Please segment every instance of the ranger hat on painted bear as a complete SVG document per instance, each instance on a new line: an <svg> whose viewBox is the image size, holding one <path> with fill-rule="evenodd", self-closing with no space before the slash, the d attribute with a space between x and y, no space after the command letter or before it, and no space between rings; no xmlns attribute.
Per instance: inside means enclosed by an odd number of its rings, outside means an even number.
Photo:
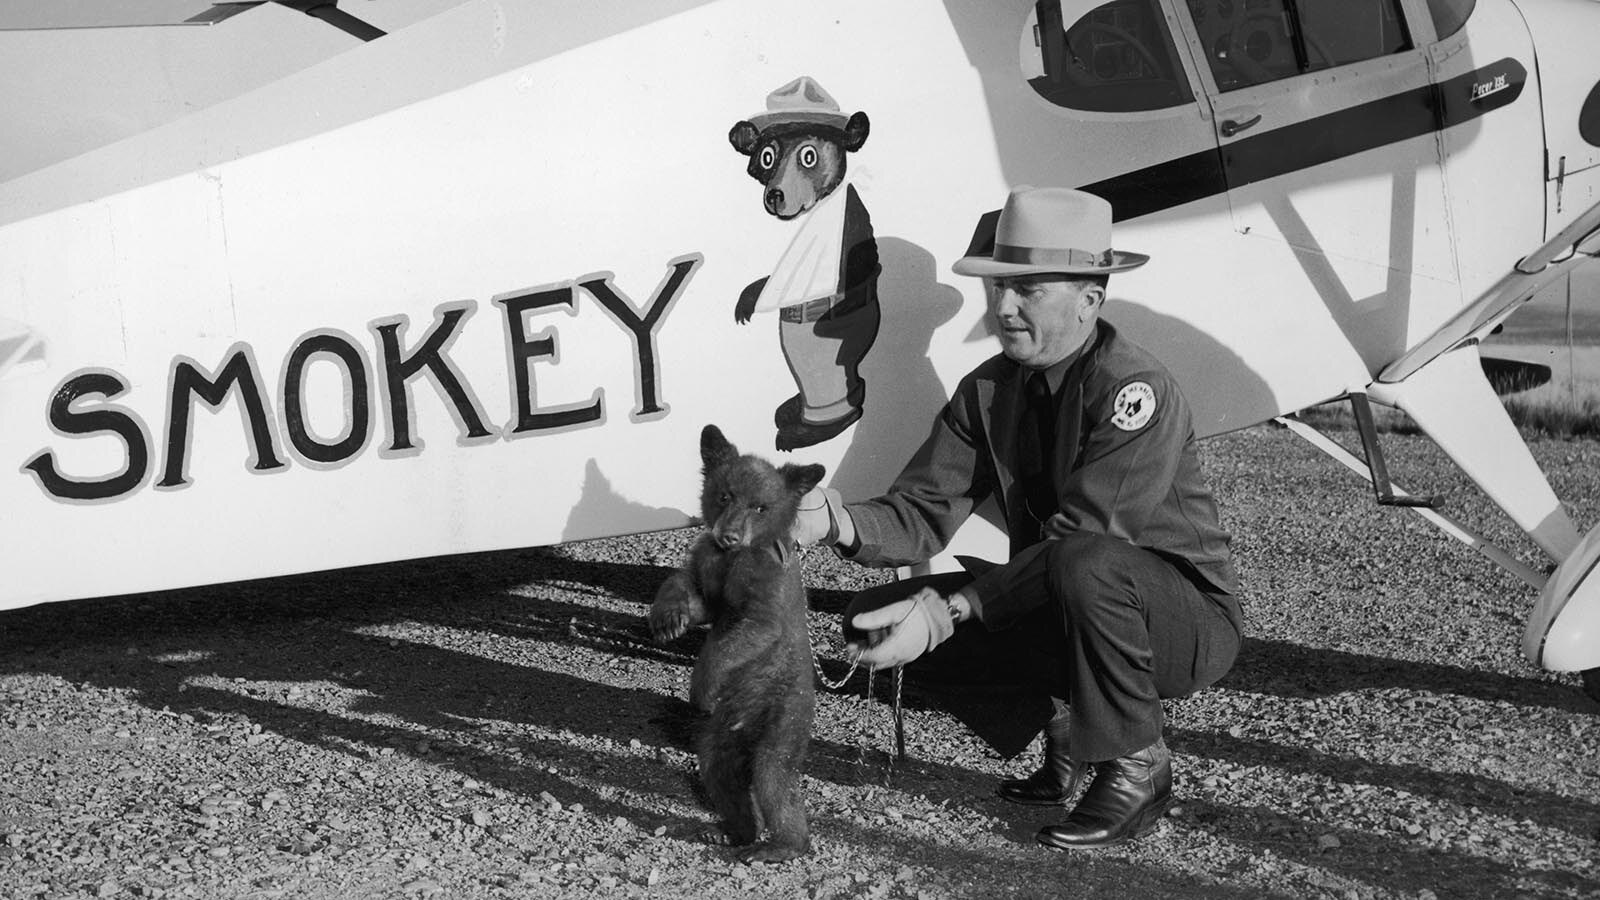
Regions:
<svg viewBox="0 0 1600 900"><path fill-rule="evenodd" d="M766 111L752 115L749 120L758 130L764 131L776 125L794 124L823 125L844 131L850 117L844 114L832 96L812 76L806 75L797 78L771 92L766 99Z"/></svg>
<svg viewBox="0 0 1600 900"><path fill-rule="evenodd" d="M956 274L980 277L1000 277L1050 273L1076 275L1109 274L1138 268L1150 259L1147 255L1111 249L1113 211L1109 202L1095 195L1074 189L1019 186L1010 193L996 225L994 246L989 256L971 255L958 260L952 267Z"/></svg>
<svg viewBox="0 0 1600 900"><path fill-rule="evenodd" d="M864 144L871 126L864 111L845 115L835 100L811 75L797 78L771 92L766 99L766 109L737 124L730 134L730 140L741 153L750 154L757 139L779 138L798 132L807 132L832 139L848 151L858 150Z"/></svg>

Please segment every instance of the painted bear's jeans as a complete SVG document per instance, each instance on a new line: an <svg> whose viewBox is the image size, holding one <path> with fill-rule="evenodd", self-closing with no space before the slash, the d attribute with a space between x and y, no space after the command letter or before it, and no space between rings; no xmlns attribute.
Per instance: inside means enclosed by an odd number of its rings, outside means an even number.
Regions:
<svg viewBox="0 0 1600 900"><path fill-rule="evenodd" d="M799 391L799 420L807 425L826 425L844 418L862 407L866 390L859 368L877 334L880 314L876 300L811 322L780 321L780 344Z"/></svg>

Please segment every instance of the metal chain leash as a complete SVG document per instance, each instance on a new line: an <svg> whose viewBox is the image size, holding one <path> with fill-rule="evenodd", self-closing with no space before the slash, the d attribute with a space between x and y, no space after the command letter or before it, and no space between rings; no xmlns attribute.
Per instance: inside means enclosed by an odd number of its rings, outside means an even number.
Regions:
<svg viewBox="0 0 1600 900"><path fill-rule="evenodd" d="M828 679L821 666L814 642L812 646L811 659L817 678L827 689L835 691L841 690L853 676L859 667L859 655L853 658L845 675L836 682Z"/></svg>
<svg viewBox="0 0 1600 900"><path fill-rule="evenodd" d="M904 719L902 701L904 678L904 665L894 666L891 713L895 736L896 753L888 759L885 774L885 783L893 773L897 764L906 760ZM851 659L849 667L844 675L836 681L829 679L823 671L815 643L811 638L808 630L812 665L817 678L830 691L841 691L860 667L860 653L855 654ZM862 726L862 719L869 713L878 667L868 665L862 710L858 718L858 756L861 763L865 764L867 728ZM895 626L906 620L913 610L908 609L907 613ZM811 548L801 546L802 555L806 555Z"/></svg>

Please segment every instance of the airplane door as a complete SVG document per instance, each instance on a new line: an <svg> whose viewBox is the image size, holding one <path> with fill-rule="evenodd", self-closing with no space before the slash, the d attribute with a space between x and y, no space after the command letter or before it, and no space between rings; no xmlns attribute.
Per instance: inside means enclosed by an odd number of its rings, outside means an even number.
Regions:
<svg viewBox="0 0 1600 900"><path fill-rule="evenodd" d="M1546 222L1547 205L1553 217L1556 197L1546 194L1546 127L1539 98L1550 102L1535 65L1535 45L1522 11L1505 0L1427 0L1439 38L1429 47L1445 128L1442 142L1447 185L1464 293L1470 301L1565 222ZM1552 177L1560 170L1560 153L1551 153L1548 168ZM1588 36L1576 40L1591 58ZM1583 211L1579 208L1566 210L1569 218Z"/></svg>
<svg viewBox="0 0 1600 900"><path fill-rule="evenodd" d="M1264 252L1290 254L1371 371L1391 360L1461 303L1447 221L1442 171L1428 61L1412 31L1403 0L1175 0L1179 19L1199 66L1221 153L1233 223L1238 235L1278 246Z"/></svg>

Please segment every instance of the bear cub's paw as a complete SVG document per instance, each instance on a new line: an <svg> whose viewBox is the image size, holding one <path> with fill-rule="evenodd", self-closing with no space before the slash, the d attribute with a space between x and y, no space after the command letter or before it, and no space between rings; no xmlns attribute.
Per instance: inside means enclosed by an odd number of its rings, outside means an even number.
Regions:
<svg viewBox="0 0 1600 900"><path fill-rule="evenodd" d="M668 643L683 635L690 627L690 618L686 608L676 604L663 604L658 601L649 611L649 625L653 639L659 643Z"/></svg>
<svg viewBox="0 0 1600 900"><path fill-rule="evenodd" d="M681 571L663 583L649 609L648 622L652 636L658 643L668 643L683 635L688 629L704 620L704 602L697 596Z"/></svg>
<svg viewBox="0 0 1600 900"><path fill-rule="evenodd" d="M765 841L750 846L737 852L738 859L746 863L782 863L795 859L807 852L807 847L782 844L772 841Z"/></svg>

